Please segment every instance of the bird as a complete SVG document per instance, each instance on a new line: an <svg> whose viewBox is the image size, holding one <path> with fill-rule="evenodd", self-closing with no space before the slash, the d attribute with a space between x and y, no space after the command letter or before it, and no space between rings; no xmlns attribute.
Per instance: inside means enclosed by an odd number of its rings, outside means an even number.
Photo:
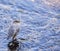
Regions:
<svg viewBox="0 0 60 51"><path fill-rule="evenodd" d="M15 39L18 34L18 33L20 29L20 21L18 20L14 20L12 24L8 30L8 35L7 39L9 40L10 39Z"/></svg>
<svg viewBox="0 0 60 51"><path fill-rule="evenodd" d="M9 41L7 45L8 47L8 51L17 51L21 50L21 48L22 44L21 46L22 42L23 42L27 39L22 38L18 38L18 40L16 37L18 34L20 30L20 21L19 20L15 20L15 22L14 20L8 31L8 37L7 38L8 40L11 39L11 41Z"/></svg>

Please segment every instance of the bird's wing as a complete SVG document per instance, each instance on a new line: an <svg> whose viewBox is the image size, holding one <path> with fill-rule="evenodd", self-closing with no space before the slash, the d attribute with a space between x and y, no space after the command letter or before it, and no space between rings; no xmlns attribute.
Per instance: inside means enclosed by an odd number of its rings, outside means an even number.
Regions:
<svg viewBox="0 0 60 51"><path fill-rule="evenodd" d="M8 35L7 39L9 39L13 36L14 32L14 30L12 26L11 26L8 31Z"/></svg>
<svg viewBox="0 0 60 51"><path fill-rule="evenodd" d="M19 29L17 29L16 32L15 31L12 38L15 39L16 36L18 35Z"/></svg>

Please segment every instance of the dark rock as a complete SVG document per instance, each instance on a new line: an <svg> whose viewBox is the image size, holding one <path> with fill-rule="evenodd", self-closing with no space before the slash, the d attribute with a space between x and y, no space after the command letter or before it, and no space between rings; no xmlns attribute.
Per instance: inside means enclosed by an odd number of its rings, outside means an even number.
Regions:
<svg viewBox="0 0 60 51"><path fill-rule="evenodd" d="M8 43L8 46L9 50L13 51L11 50L17 50L17 49L19 46L19 42L15 39L16 40L12 40L12 41Z"/></svg>

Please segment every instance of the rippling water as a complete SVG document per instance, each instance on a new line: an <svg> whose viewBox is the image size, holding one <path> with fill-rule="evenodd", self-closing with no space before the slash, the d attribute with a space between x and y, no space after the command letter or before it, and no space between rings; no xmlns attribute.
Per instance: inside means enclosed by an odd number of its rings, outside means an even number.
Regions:
<svg viewBox="0 0 60 51"><path fill-rule="evenodd" d="M17 39L19 37L20 38L24 38L28 39L28 41L22 42L24 46L23 48L22 46L22 51L60 51L60 0L0 0L0 51L7 51L8 48L7 47L8 39L7 41L8 29L9 27L13 21L13 20L18 19L21 21L20 30L19 34L17 35Z"/></svg>

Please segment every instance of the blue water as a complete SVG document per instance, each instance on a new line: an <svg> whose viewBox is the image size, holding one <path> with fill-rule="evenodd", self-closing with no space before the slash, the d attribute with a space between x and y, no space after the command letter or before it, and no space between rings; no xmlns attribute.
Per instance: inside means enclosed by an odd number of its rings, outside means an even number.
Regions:
<svg viewBox="0 0 60 51"><path fill-rule="evenodd" d="M18 19L21 21L20 30L19 34L17 35L17 39L18 37L21 38L25 38L29 40L22 42L23 43L22 46L22 51L60 51L60 0L0 0L0 51L7 51L8 47L7 49L7 44L9 40L7 40L8 30L9 27L13 21L13 20Z"/></svg>

